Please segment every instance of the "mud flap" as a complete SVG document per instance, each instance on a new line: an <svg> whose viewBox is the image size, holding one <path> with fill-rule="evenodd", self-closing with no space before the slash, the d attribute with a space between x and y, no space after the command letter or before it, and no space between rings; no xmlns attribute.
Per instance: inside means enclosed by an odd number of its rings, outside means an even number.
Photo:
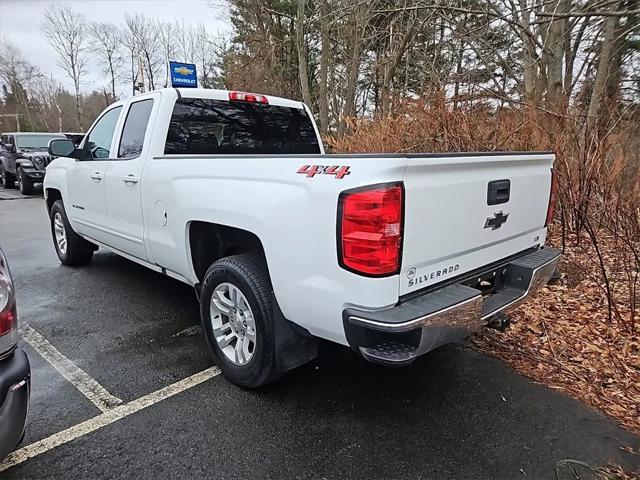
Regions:
<svg viewBox="0 0 640 480"><path fill-rule="evenodd" d="M318 354L318 340L307 331L287 320L281 310L273 292L272 293L272 299L273 310L272 315L274 326L274 335L276 346L276 368L279 373L282 374L292 369L305 364L316 358Z"/></svg>

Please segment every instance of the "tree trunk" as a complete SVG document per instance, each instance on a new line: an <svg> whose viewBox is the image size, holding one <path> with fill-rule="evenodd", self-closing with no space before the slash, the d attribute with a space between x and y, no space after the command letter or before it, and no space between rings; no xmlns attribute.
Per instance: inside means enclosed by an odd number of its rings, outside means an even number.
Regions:
<svg viewBox="0 0 640 480"><path fill-rule="evenodd" d="M347 83L345 88L344 103L344 107L338 129L338 134L342 134L346 129L347 123L347 119L354 116L356 108L355 102L357 85L359 76L362 45L364 34L364 24L367 4L361 4L356 7L352 18L351 45L351 58L348 67Z"/></svg>
<svg viewBox="0 0 640 480"><path fill-rule="evenodd" d="M597 69L594 82L585 125L585 129L587 133L592 133L597 125L599 113L609 74L610 63L615 53L614 48L616 41L616 33L618 30L619 17L615 16L608 16L604 23L604 37L599 56Z"/></svg>
<svg viewBox="0 0 640 480"><path fill-rule="evenodd" d="M636 14L630 14L626 19L623 25L618 21L617 30L615 36L615 42L613 46L614 50L609 67L609 75L606 84L606 99L614 103L618 102L620 95L620 91L622 76L622 62L627 49L625 45L628 36L633 30L637 26L638 18ZM626 3L626 10L636 10L638 4L638 0L631 0Z"/></svg>
<svg viewBox="0 0 640 480"><path fill-rule="evenodd" d="M319 77L319 99L318 99L320 118L320 131L321 135L325 135L328 131L328 97L327 84L329 59L331 54L330 50L329 23L328 17L329 13L328 0L323 0L320 7L321 48L321 53Z"/></svg>
<svg viewBox="0 0 640 480"><path fill-rule="evenodd" d="M75 78L74 81L75 91L76 109L78 125L81 131L84 131L82 116L83 113L82 110L80 91L79 79Z"/></svg>
<svg viewBox="0 0 640 480"><path fill-rule="evenodd" d="M568 105L570 101L573 88L574 88L574 70L575 60L583 39L586 28L589 24L589 21L583 20L577 33L573 45L570 35L566 35L565 54L565 65L564 86L563 88L565 96L565 103Z"/></svg>
<svg viewBox="0 0 640 480"><path fill-rule="evenodd" d="M563 50L564 38L566 34L566 18L550 17L545 37L545 47L542 54L543 62L546 68L546 105L548 109L554 113L562 113L564 109L563 80ZM568 10L568 6L566 0L557 0L553 2L546 3L545 12L550 15L564 15Z"/></svg>
<svg viewBox="0 0 640 480"><path fill-rule="evenodd" d="M149 90L151 91L155 90L154 76L153 73L151 62L150 53L147 51L145 51L146 67L148 75L149 81Z"/></svg>
<svg viewBox="0 0 640 480"><path fill-rule="evenodd" d="M526 102L529 107L538 107L537 79L538 67L537 55L534 42L526 33L522 34L522 40L524 44L524 75L525 97ZM521 20L524 32L530 32L531 28L530 9L525 0L520 0L520 9L522 13L522 18Z"/></svg>
<svg viewBox="0 0 640 480"><path fill-rule="evenodd" d="M463 58L464 52L464 37L465 36L461 35L458 50L457 60L456 65L454 85L453 106L454 110L458 110L459 104L460 84L460 80L462 69Z"/></svg>
<svg viewBox="0 0 640 480"><path fill-rule="evenodd" d="M408 29L403 36L397 48L385 66L382 88L382 97L381 106L384 114L388 114L391 97L391 84L397 68L401 61L408 47L410 41L413 37L416 29L416 24L414 23ZM393 42L393 38L391 37L389 42Z"/></svg>
<svg viewBox="0 0 640 480"><path fill-rule="evenodd" d="M57 110L58 114L58 131L61 133L63 130L63 119L62 110L56 100L55 106Z"/></svg>
<svg viewBox="0 0 640 480"><path fill-rule="evenodd" d="M113 63L113 59L110 55L109 60L109 67L111 79L111 89L112 101L115 101L116 97L115 88L115 73Z"/></svg>
<svg viewBox="0 0 640 480"><path fill-rule="evenodd" d="M311 98L308 74L308 68L306 54L306 48L304 36L304 27L306 0L298 0L298 4L296 22L296 43L298 63L299 80L304 103L311 108Z"/></svg>

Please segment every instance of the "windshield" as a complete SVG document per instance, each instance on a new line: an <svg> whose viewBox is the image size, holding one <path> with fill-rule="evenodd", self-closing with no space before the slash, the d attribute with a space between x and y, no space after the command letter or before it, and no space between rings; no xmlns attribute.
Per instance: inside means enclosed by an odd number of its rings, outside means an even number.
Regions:
<svg viewBox="0 0 640 480"><path fill-rule="evenodd" d="M311 120L304 109L293 108L256 103L238 102L208 99L182 98L176 102L166 139L165 154L295 154L320 153L319 143Z"/></svg>
<svg viewBox="0 0 640 480"><path fill-rule="evenodd" d="M16 135L16 144L19 149L39 149L46 150L48 146L49 141L53 139L65 138L64 136L58 135Z"/></svg>

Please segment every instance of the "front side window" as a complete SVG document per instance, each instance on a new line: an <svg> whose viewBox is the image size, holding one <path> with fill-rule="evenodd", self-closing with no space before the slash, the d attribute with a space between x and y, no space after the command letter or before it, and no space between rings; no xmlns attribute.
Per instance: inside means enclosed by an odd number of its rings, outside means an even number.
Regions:
<svg viewBox="0 0 640 480"><path fill-rule="evenodd" d="M116 126L122 107L120 106L110 110L103 115L94 126L94 128L88 133L84 143L84 157L90 159L105 159L110 158L111 151L111 146Z"/></svg>
<svg viewBox="0 0 640 480"><path fill-rule="evenodd" d="M319 143L311 120L304 109L257 103L208 99L183 98L176 101L167 136L164 154L313 154L320 153Z"/></svg>
<svg viewBox="0 0 640 480"><path fill-rule="evenodd" d="M132 103L126 118L123 129L118 154L118 158L130 158L139 156L142 152L147 126L153 105L153 98L133 103Z"/></svg>

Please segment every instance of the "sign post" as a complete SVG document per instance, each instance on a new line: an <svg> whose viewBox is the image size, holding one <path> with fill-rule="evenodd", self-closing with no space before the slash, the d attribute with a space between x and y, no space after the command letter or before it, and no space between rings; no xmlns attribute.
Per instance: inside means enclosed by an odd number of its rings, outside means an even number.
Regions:
<svg viewBox="0 0 640 480"><path fill-rule="evenodd" d="M170 63L171 81L172 87L177 88L197 88L197 83L196 64L191 64L171 61Z"/></svg>

